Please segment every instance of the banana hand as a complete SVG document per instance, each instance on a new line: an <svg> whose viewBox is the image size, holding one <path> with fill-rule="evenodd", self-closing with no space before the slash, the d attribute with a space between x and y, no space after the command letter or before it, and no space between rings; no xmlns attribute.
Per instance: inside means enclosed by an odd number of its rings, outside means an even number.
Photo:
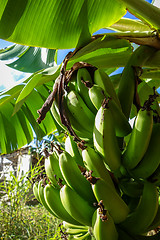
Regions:
<svg viewBox="0 0 160 240"><path fill-rule="evenodd" d="M66 152L62 152L64 153L60 154L59 161L60 168L63 176L67 184L85 199L91 203L89 204L91 204L96 201L96 200L94 195L90 184L82 174L77 164L76 163L75 158L74 158L69 154Z"/></svg>
<svg viewBox="0 0 160 240"><path fill-rule="evenodd" d="M82 224L88 226L92 226L92 216L95 210L95 207L90 205L88 202L77 193L68 186L66 185L65 185L61 188L60 193L60 195L62 203L64 207L72 217Z"/></svg>
<svg viewBox="0 0 160 240"><path fill-rule="evenodd" d="M53 185L47 184L44 189L44 197L47 204L49 208L54 214L58 216L58 218L69 223L77 225L81 225L81 223L80 223L73 218L66 210L63 206L60 197L60 189L57 189L52 186Z"/></svg>

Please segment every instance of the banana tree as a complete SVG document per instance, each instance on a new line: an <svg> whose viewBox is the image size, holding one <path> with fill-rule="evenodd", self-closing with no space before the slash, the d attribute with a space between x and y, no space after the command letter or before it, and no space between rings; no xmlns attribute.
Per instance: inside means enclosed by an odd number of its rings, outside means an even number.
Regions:
<svg viewBox="0 0 160 240"><path fill-rule="evenodd" d="M41 108L51 91L54 83L61 71L61 65L56 65L57 57L57 49L63 49L74 48L75 50L67 63L66 70L70 70L72 66L78 62L86 62L97 68L103 69L110 75L116 90L118 91L121 77L120 73L115 72L117 69L137 64L143 68L140 78L143 82L138 90L142 102L144 102L148 95L152 93L152 87L159 88L159 60L160 56L159 31L159 9L146 1L140 0L138 3L134 0L125 0L103 1L99 4L99 1L74 1L74 3L67 1L28 1L11 1L3 0L0 4L0 38L14 43L10 48L0 50L0 60L15 59L8 66L23 72L30 72L31 76L27 79L23 80L12 88L1 92L0 95L0 121L1 125L0 148L0 153L8 153L30 142L33 138L33 130L39 139L58 128L56 121L50 111L46 115L45 120L38 124L36 120L38 116L37 110ZM142 56L138 64L136 58L142 54L140 50L134 60L134 53L137 47L146 45L153 49ZM125 18L126 9L138 18L135 20ZM108 33L95 34L100 28L113 30ZM119 98L123 98L123 85L119 91ZM131 87L131 82L128 80L128 91ZM135 115L133 107L130 117ZM127 78L124 68L123 79Z"/></svg>
<svg viewBox="0 0 160 240"><path fill-rule="evenodd" d="M32 1L16 1L16 2L4 0L0 4L0 38L15 43L14 45L6 49L0 50L0 59L4 60L16 58L9 66L18 70L33 73L29 78L17 84L12 88L1 92L0 105L0 117L1 127L0 148L1 153L7 153L16 149L30 142L33 138L33 129L39 139L55 130L57 127L52 115L49 111L44 121L38 125L36 121L38 115L36 110L40 109L52 88L54 82L60 72L61 65L56 65L57 53L57 49L63 49L72 48L76 49L75 54L68 60L67 69L69 69L77 62L84 61L98 68L102 68L110 74L117 69L126 65L133 51L133 46L142 45L147 45L157 49L156 53L147 60L144 65L145 71L142 75L144 81L150 86L156 84L156 89L159 86L158 73L152 70L159 68L159 42L158 38L159 20L159 9L145 1L141 0L138 5L134 0L126 1L115 0L113 1L96 1L74 1L74 3L69 1ZM140 19L132 20L124 17L126 10L127 9ZM112 29L113 31L109 33L99 35L94 33L101 28L106 29ZM114 74L114 82L118 81L119 74ZM147 92L146 85L141 91ZM148 82L148 75L150 80ZM136 43L137 45L131 44Z"/></svg>
<svg viewBox="0 0 160 240"><path fill-rule="evenodd" d="M118 110L127 123L127 136L121 135L114 119L105 125L109 132L117 131L119 135L114 137L113 148L108 151L101 151L101 155L110 155L117 150L117 159L118 168L121 164L121 156L126 145L133 145L129 142L135 142L134 152L144 150L143 155L149 149L154 149L155 144L148 148L151 132L153 121L160 123L160 96L158 92L160 85L160 42L159 38L160 30L160 9L154 5L156 1L149 2L144 0L86 0L65 1L59 0L1 0L0 5L0 38L14 43L10 47L0 50L0 61L12 59L12 63L8 63L9 67L31 74L29 78L17 82L14 87L0 92L0 154L11 152L31 142L34 132L39 140L51 133L57 129L63 132L68 131L79 144L84 151L81 139L82 130L76 129L77 123L85 128L84 132L88 132L89 126L93 122L88 122L88 126L85 126L86 122L75 122L74 129L68 118L64 106L65 93L69 94L67 89L78 89L78 85L74 85L73 79L80 68L87 68L91 76L98 70L99 78L94 82L100 85L100 76L107 76L106 81L101 84L103 96L109 94L107 99L98 105L101 111L101 119L104 120L105 116L104 109L111 108L109 104L112 98L116 101L114 118L118 119ZM120 221L116 221L116 227L111 219L111 225L114 225L113 239L118 239L118 234L124 239L159 239L159 233L152 237L143 236L144 231L155 229L154 226L158 227L159 218L157 186L153 185L159 171L159 161L155 158L156 167L154 176L146 180L139 178L135 178L136 186L140 186L140 195L142 199L137 207L131 206L132 210L139 209L128 216L129 209L126 205L128 199L120 198L122 187L118 193L108 188L108 184L102 182L99 186L106 186L108 193L112 193L113 199L121 199L125 207L125 217L129 216L126 221L119 225ZM134 180L130 170L132 163L126 168L119 170L112 168L110 174L115 183L125 176L127 179ZM99 213L96 211L93 232L97 240L105 239L105 226L98 220ZM132 131L130 125L128 125L129 120L135 117L142 119L144 114L144 110L148 110L144 119L148 118L151 105L153 114L149 126L144 124L135 124ZM89 188L93 191L98 202L101 213L101 218L104 222L108 219L101 198L101 191L97 187L93 188L88 183ZM57 54L60 49L71 49L61 64L57 65ZM147 220L142 225L141 213L145 206L149 209L151 200L155 203L152 210L143 211ZM85 172L81 165L83 174L95 185L98 179ZM65 205L69 213L78 221L77 214L81 208L77 209L75 216L69 203ZM125 17L127 10L135 16L135 20ZM144 133L139 142L135 140L140 131ZM58 109L58 115L54 114L53 101ZM88 217L88 226L92 226L91 217ZM93 134L93 142L97 134L94 127ZM110 145L110 133L105 139ZM133 151L133 146L127 151L128 156ZM134 134L131 141L129 141L131 130ZM111 202L104 198L110 209ZM90 232L87 232L87 239L91 239ZM152 192L145 202L148 191ZM100 143L105 146L103 136ZM93 119L102 131L92 113ZM91 88L89 81L84 84ZM62 194L66 198L67 189ZM104 231L100 234L99 225ZM143 194L141 185L145 185ZM111 82L105 87L109 78ZM92 205L92 216L95 209ZM96 33L102 28L101 34ZM100 151L97 146L95 153ZM129 162L127 156L124 161ZM160 134L156 134L157 140ZM155 152L159 154L159 148ZM131 221L135 223L134 228ZM117 119L116 123L121 124ZM75 195L71 190L67 190ZM76 199L80 199L78 194ZM72 199L68 197L68 202ZM60 215L56 212L55 216ZM83 217L81 214L83 224Z"/></svg>

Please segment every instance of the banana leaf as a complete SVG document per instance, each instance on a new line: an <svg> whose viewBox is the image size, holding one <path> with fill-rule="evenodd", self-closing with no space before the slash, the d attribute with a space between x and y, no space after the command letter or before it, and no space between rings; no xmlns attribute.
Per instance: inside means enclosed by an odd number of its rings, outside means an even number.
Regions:
<svg viewBox="0 0 160 240"><path fill-rule="evenodd" d="M124 16L126 12L125 5L118 0L77 0L72 1L70 0L8 0L2 0L0 3L0 38L12 42L19 44L38 47L42 47L52 49L67 49L82 46L89 42L93 33L102 28L110 26Z"/></svg>
<svg viewBox="0 0 160 240"><path fill-rule="evenodd" d="M23 46L21 45L15 44L7 48L0 50L0 60L4 61L5 60L14 60L10 63L6 64L8 66L12 68L20 71L29 73L33 73L38 71L55 65L56 61L57 53L56 55L56 50L36 47Z"/></svg>

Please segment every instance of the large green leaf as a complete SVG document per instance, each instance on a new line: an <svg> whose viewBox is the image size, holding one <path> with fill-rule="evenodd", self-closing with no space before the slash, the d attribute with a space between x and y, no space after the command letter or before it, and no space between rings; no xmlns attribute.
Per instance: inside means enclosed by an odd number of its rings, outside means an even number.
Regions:
<svg viewBox="0 0 160 240"><path fill-rule="evenodd" d="M58 77L59 73L59 66L54 66L56 67L49 68L47 72L47 70L38 72L34 74L30 77L29 77L27 82L24 86L20 93L16 101L15 110L14 108L14 113L17 112L25 101L27 97L28 97L35 87L36 87L50 81L53 81Z"/></svg>
<svg viewBox="0 0 160 240"><path fill-rule="evenodd" d="M13 58L19 57L22 54L27 50L28 46L18 45L19 44L14 44L6 48L0 50L0 60L9 60Z"/></svg>
<svg viewBox="0 0 160 240"><path fill-rule="evenodd" d="M22 84L15 86L13 92L13 89L6 91L4 95L1 92L0 101L0 124L1 128L0 139L0 154L8 153L17 149L29 143L33 140L33 131L34 131L38 139L42 139L45 135L49 134L55 130L56 128L52 114L48 112L44 121L40 124L37 123L36 120L38 116L37 110L41 108L45 100L49 96L49 92L52 88L53 82L46 84L46 86L42 85L33 90L31 94L28 97L25 102L22 106L20 110L13 115L15 104L16 99L23 86Z"/></svg>
<svg viewBox="0 0 160 240"><path fill-rule="evenodd" d="M30 124L26 117L22 112L21 109L16 115L12 116L13 111L14 107L14 102L12 101L5 105L1 105L0 110L0 123L1 127L0 142L0 153L7 153L13 151L19 147L23 146L32 140L33 136L33 132L31 128Z"/></svg>
<svg viewBox="0 0 160 240"><path fill-rule="evenodd" d="M102 28L110 26L124 16L126 12L124 5L117 0L73 0L75 1L67 0L4 0L0 0L0 38L13 42L25 45L32 46L59 49L71 48L84 45L89 41L93 33Z"/></svg>
<svg viewBox="0 0 160 240"><path fill-rule="evenodd" d="M0 50L0 60L9 60L13 59L12 63L6 64L8 66L12 68L20 71L25 72L33 73L38 71L55 65L56 59L56 50L36 47L31 47L15 44L7 48Z"/></svg>

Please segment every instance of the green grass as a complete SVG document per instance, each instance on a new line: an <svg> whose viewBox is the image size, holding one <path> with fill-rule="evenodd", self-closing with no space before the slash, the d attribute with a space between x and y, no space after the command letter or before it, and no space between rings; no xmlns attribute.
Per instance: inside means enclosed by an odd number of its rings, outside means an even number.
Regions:
<svg viewBox="0 0 160 240"><path fill-rule="evenodd" d="M32 188L33 184L32 179L39 175L36 169L33 169L30 173L30 179L26 181L22 181L26 178L24 176L20 179L16 177L11 173L11 181L5 181L0 183L0 192L3 193L0 197L0 240L22 240L26 239L30 240L35 239L40 240L44 240L67 239L63 233L64 231L61 220L57 219L53 216L39 203L37 205L37 201L33 195ZM2 196L6 196L8 201L4 200Z"/></svg>
<svg viewBox="0 0 160 240"><path fill-rule="evenodd" d="M34 206L21 206L21 210L15 209L11 209L11 207L6 205L7 204L2 204L0 208L0 239L7 240L11 239L15 240L32 239L41 239L45 240L52 239L60 239L61 235L62 226L60 225L61 221L60 220L55 218L46 210L44 208L41 204Z"/></svg>

